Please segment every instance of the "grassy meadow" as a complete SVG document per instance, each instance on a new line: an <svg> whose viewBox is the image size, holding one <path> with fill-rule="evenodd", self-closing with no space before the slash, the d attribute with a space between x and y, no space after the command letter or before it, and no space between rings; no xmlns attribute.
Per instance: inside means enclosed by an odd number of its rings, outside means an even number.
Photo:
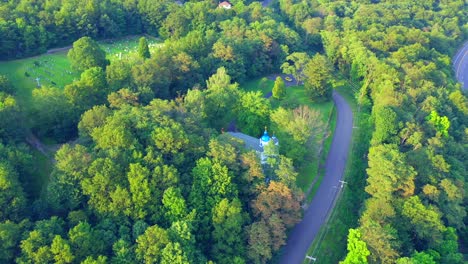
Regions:
<svg viewBox="0 0 468 264"><path fill-rule="evenodd" d="M43 54L38 56L23 59L7 61L0 61L0 74L6 75L10 80L16 89L18 98L23 103L28 104L31 96L32 90L40 85L42 86L57 87L61 88L79 78L79 72L73 70L67 57L68 50L59 49L57 52ZM106 40L98 42L101 47L107 54L107 58L111 61L120 59L125 60L133 60L137 55L138 43L140 36L134 36L116 40ZM147 37L150 51L151 53L161 45L157 39L152 37Z"/></svg>

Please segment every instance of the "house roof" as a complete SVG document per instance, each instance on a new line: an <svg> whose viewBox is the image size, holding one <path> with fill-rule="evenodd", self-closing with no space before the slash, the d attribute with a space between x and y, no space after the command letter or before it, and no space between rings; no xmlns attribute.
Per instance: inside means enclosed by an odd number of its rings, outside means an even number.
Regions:
<svg viewBox="0 0 468 264"><path fill-rule="evenodd" d="M226 8L231 8L232 4L231 3L227 1L224 1L218 4L220 5L217 6L221 7Z"/></svg>

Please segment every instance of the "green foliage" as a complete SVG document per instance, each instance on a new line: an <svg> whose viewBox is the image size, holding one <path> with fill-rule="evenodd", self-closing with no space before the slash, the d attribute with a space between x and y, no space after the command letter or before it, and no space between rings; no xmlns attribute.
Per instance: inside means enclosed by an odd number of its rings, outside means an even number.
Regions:
<svg viewBox="0 0 468 264"><path fill-rule="evenodd" d="M280 69L295 76L297 82L306 81L306 90L315 101L331 97L331 71L333 67L358 84L353 88L363 111L374 109L375 132L369 156L362 150L357 157L369 157L369 177L355 177L362 182L368 178L370 198L361 212L354 208L341 220L348 225L357 225L349 216L362 214L359 229L370 253L370 262L394 263L398 261L460 263L463 257L458 253L456 232L464 233L464 207L466 124L465 98L455 91L457 86L451 79L450 57L466 31L463 1L416 3L381 1L377 3L322 1L318 3L279 0L277 13L256 3L236 3L232 11L216 9L208 1L188 2L181 6L167 1L77 1L38 1L32 4L28 1L9 1L2 3L0 29L0 59L22 57L40 53L51 47L63 47L83 36L106 38L140 33L157 34L166 39L164 46L155 50L142 40L142 57L147 57L150 48L154 57L144 60L137 57L137 44L125 52L136 55L116 58L112 44L102 44L113 63L104 69L108 62L103 51L89 38L79 39L69 53L73 66L84 72L80 79L71 83L76 74L69 70L69 63L61 53L20 61L2 62L0 70L7 73L16 91L0 77L0 135L2 142L22 142L31 127L33 133L63 142L76 137L76 125L81 113L80 138L61 148L56 154L53 172L41 198L29 197L19 204L10 203L11 199L23 199L36 176L30 157L21 145L0 146L0 155L7 188L0 193L9 199L2 204L8 220L0 224L0 262L37 263L125 263L138 261L148 263L206 263L207 259L230 263L265 263L285 242L287 230L300 218L300 195L293 184L295 176L291 160L278 156L271 172L270 185L265 185L265 175L255 154L244 153L238 143L214 134L235 119L243 130L256 135L270 117L284 152L298 164L321 133L319 121L309 109L281 110L270 113L270 107L261 95L240 93L232 82L263 76ZM66 87L63 93L56 89L43 88L31 93L37 76L42 84ZM322 50L322 45L328 58L315 56L312 63L304 50ZM352 195L362 199L362 188L349 182ZM336 263L336 258L321 257L322 261ZM288 97L302 98L302 93L290 93ZM43 221L52 213L61 217ZM216 71L203 90L203 82ZM283 105L300 105L290 100ZM348 204L360 202L349 198ZM156 97L175 100L152 100Z"/></svg>
<svg viewBox="0 0 468 264"><path fill-rule="evenodd" d="M445 137L448 137L448 131L450 127L450 122L447 116L439 116L437 112L432 110L430 115L426 117L426 120L432 125L433 125L436 130L437 133Z"/></svg>
<svg viewBox="0 0 468 264"><path fill-rule="evenodd" d="M138 54L142 59L146 59L151 57L150 52L148 47L148 43L145 37L141 37L139 40L138 50Z"/></svg>
<svg viewBox="0 0 468 264"><path fill-rule="evenodd" d="M152 263L158 263L161 261L163 249L170 243L167 231L161 228L156 225L149 227L142 235L137 238L137 246L135 250L137 259L147 264Z"/></svg>
<svg viewBox="0 0 468 264"><path fill-rule="evenodd" d="M106 68L104 67L110 63L106 58L106 54L105 53L94 40L89 37L82 37L73 43L73 47L68 53L68 57L70 60L72 67L73 68L79 71L84 71L90 68L95 67Z"/></svg>
<svg viewBox="0 0 468 264"><path fill-rule="evenodd" d="M248 227L247 231L249 238L249 244L247 253L250 259L253 260L253 263L264 263L272 257L272 243L270 234L268 228L262 220L261 222L255 222Z"/></svg>
<svg viewBox="0 0 468 264"><path fill-rule="evenodd" d="M18 220L23 218L24 210L27 202L25 194L19 180L17 172L7 163L3 160L0 164L0 205L2 209L0 213L0 221L2 222L6 220Z"/></svg>
<svg viewBox="0 0 468 264"><path fill-rule="evenodd" d="M180 189L178 188L169 187L164 193L162 201L165 209L165 213L166 221L170 223L180 220L187 215L187 211L185 199L182 197Z"/></svg>
<svg viewBox="0 0 468 264"><path fill-rule="evenodd" d="M315 54L312 58L307 64L304 70L305 80L304 87L311 100L316 101L326 101L330 100L332 96L331 75L333 69L326 57L320 54Z"/></svg>
<svg viewBox="0 0 468 264"><path fill-rule="evenodd" d="M3 75L0 75L0 92L2 92L8 94L13 94L15 91L12 85L7 76Z"/></svg>
<svg viewBox="0 0 468 264"><path fill-rule="evenodd" d="M63 91L57 88L41 87L43 88L34 89L32 93L32 104L31 111L34 111L35 119L32 128L35 133L36 134L42 137L51 137L56 139L60 142L63 142L76 135L76 130L75 126L77 121L77 115L74 111L73 106L67 99Z"/></svg>
<svg viewBox="0 0 468 264"><path fill-rule="evenodd" d="M106 68L106 79L109 86L111 90L115 91L119 89L132 86L133 82L131 70L131 65L125 61L121 60L117 60L111 62Z"/></svg>
<svg viewBox="0 0 468 264"><path fill-rule="evenodd" d="M278 76L275 81L274 88L273 86L272 92L272 96L277 99L279 99L279 100L284 98L286 94L286 88L285 84L283 80L280 76Z"/></svg>
<svg viewBox="0 0 468 264"><path fill-rule="evenodd" d="M16 141L20 139L25 135L24 131L23 118L17 100L11 95L4 92L0 91L0 142L9 141Z"/></svg>
<svg viewBox="0 0 468 264"><path fill-rule="evenodd" d="M294 52L286 57L286 62L284 62L281 66L283 73L293 75L296 80L297 85L298 84L304 81L307 77L305 72L305 68L306 68L310 60L310 58L308 54L304 52Z"/></svg>
<svg viewBox="0 0 468 264"><path fill-rule="evenodd" d="M230 76L226 72L225 68L220 67L214 75L209 78L207 82L207 87L206 98L204 102L204 115L208 120L210 125L215 128L218 129L228 124L232 120L236 103L239 97L238 86L237 84L232 84Z"/></svg>
<svg viewBox="0 0 468 264"><path fill-rule="evenodd" d="M104 103L108 92L107 88L107 84L105 76L105 73L102 68L98 67L93 67L85 70L81 75L80 80L68 85L64 87L64 93L66 97L71 104L76 107L78 111L84 111L89 109L96 105Z"/></svg>
<svg viewBox="0 0 468 264"><path fill-rule="evenodd" d="M369 257L370 252L367 248L366 244L365 242L361 240L361 234L359 230L360 229L349 229L348 242L348 253L344 261L343 261L339 263L348 264L359 264L368 263L367 258L368 255Z"/></svg>
<svg viewBox="0 0 468 264"><path fill-rule="evenodd" d="M51 251L54 256L54 259L56 263L64 264L66 263L70 263L74 260L74 256L72 255L70 246L67 241L62 238L61 236L57 235L56 235L53 240L51 246Z"/></svg>
<svg viewBox="0 0 468 264"><path fill-rule="evenodd" d="M372 144L385 143L395 143L395 136L397 132L398 127L397 126L397 116L395 112L391 108L385 107L381 107L374 109L373 113L375 116L375 130L373 135Z"/></svg>
<svg viewBox="0 0 468 264"><path fill-rule="evenodd" d="M238 199L235 199L231 202L226 198L217 203L213 208L213 214L212 218L214 229L212 236L215 242L212 248L212 253L217 263L230 263L234 258L243 256L245 250L243 245L242 236L242 228L245 221L242 210L241 203Z"/></svg>
<svg viewBox="0 0 468 264"><path fill-rule="evenodd" d="M13 262L14 258L16 254L18 244L21 239L22 230L24 223L20 224L17 224L8 220L0 223L0 261L7 263Z"/></svg>
<svg viewBox="0 0 468 264"><path fill-rule="evenodd" d="M251 135L259 135L259 129L267 125L271 107L269 101L263 97L260 92L248 92L246 93L241 93L239 101L239 105L237 111L238 125L241 130L245 133Z"/></svg>

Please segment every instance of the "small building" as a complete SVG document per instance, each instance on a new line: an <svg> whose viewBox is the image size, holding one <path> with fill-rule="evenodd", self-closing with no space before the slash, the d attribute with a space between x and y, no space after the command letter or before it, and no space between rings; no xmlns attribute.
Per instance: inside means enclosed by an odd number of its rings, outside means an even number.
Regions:
<svg viewBox="0 0 468 264"><path fill-rule="evenodd" d="M260 153L260 159L262 164L265 164L268 157L268 156L264 151L264 147L268 144L273 144L276 146L280 145L279 144L279 140L273 135L270 137L267 131L267 129L265 126L265 130L262 136L259 140L259 146L261 150Z"/></svg>
<svg viewBox="0 0 468 264"><path fill-rule="evenodd" d="M232 8L232 4L231 3L227 1L222 1L224 2L219 3L218 8L230 9Z"/></svg>
<svg viewBox="0 0 468 264"><path fill-rule="evenodd" d="M267 130L266 126L265 129L264 133L260 139L259 140L259 145L263 150L263 148L265 145L270 143L270 139L277 147L279 143L279 142L277 138L273 135L274 136L270 137L267 131Z"/></svg>

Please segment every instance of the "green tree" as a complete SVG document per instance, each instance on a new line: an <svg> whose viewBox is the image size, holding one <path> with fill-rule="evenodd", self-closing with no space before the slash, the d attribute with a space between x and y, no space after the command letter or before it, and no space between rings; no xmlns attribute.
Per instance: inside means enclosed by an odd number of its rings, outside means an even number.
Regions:
<svg viewBox="0 0 468 264"><path fill-rule="evenodd" d="M22 219L26 205L27 200L26 199L25 194L19 180L17 172L7 163L3 160L0 164L0 206L2 209L0 212L0 221L11 220L18 220Z"/></svg>
<svg viewBox="0 0 468 264"><path fill-rule="evenodd" d="M79 136L90 139L92 133L95 128L103 126L106 122L107 118L112 114L111 110L105 105L98 105L100 106L95 106L91 109L88 110L81 115L81 119L78 124Z"/></svg>
<svg viewBox="0 0 468 264"><path fill-rule="evenodd" d="M24 130L26 129L23 124L23 120L21 111L17 101L13 96L1 91L0 92L0 141L14 140L13 141L22 139L24 136Z"/></svg>
<svg viewBox="0 0 468 264"><path fill-rule="evenodd" d="M316 54L307 64L304 70L305 79L305 83L304 87L306 91L310 98L314 101L327 101L331 99L332 95L331 76L332 78L332 68L326 57L320 54Z"/></svg>
<svg viewBox="0 0 468 264"><path fill-rule="evenodd" d="M143 59L151 58L150 57L151 55L148 47L148 43L146 38L145 37L141 37L139 40L138 51L138 55Z"/></svg>
<svg viewBox="0 0 468 264"><path fill-rule="evenodd" d="M158 54L140 64L133 66L131 71L132 73L132 77L136 85L140 90L146 87L150 89L152 95L148 95L151 99L155 97L162 98L167 98L170 93L171 76L170 69L172 62L169 61L168 54L161 54L161 56Z"/></svg>
<svg viewBox="0 0 468 264"><path fill-rule="evenodd" d="M100 255L96 257L98 258L91 257L93 256L88 256L86 259L81 262L81 264L107 264L107 257L105 256Z"/></svg>
<svg viewBox="0 0 468 264"><path fill-rule="evenodd" d="M0 75L0 92L3 92L7 94L14 94L15 90L13 86L6 75Z"/></svg>
<svg viewBox="0 0 468 264"><path fill-rule="evenodd" d="M307 53L303 52L294 52L286 57L286 62L284 62L281 66L283 73L293 75L296 80L297 84L298 84L303 81L308 77L305 73L306 66L307 66L310 60L310 58Z"/></svg>
<svg viewBox="0 0 468 264"><path fill-rule="evenodd" d="M32 128L36 135L43 137L52 137L56 139L60 142L63 142L76 135L76 128L75 128L78 116L74 111L71 103L67 99L62 90L58 88L41 87L41 88L32 90L32 107L31 107L35 117Z"/></svg>
<svg viewBox="0 0 468 264"><path fill-rule="evenodd" d="M74 257L72 253L71 252L70 244L59 235L56 235L53 240L51 246L51 251L54 256L55 263L60 264L72 263L74 259Z"/></svg>
<svg viewBox="0 0 468 264"><path fill-rule="evenodd" d="M413 196L406 200L402 207L403 209L402 214L409 219L410 223L411 222L415 232L419 239L427 239L432 243L436 242L440 242L442 239L442 232L446 229L442 222L440 218L440 213L432 206L426 206L422 204L420 198L417 196Z"/></svg>
<svg viewBox="0 0 468 264"><path fill-rule="evenodd" d="M435 111L431 111L431 114L426 118L431 125L435 128L437 133L445 137L448 137L448 130L450 127L450 120L445 116L439 116L437 112Z"/></svg>
<svg viewBox="0 0 468 264"><path fill-rule="evenodd" d="M16 262L23 263L54 263L54 257L51 251L51 245L55 236L57 235L64 236L64 221L56 216L49 219L37 221L34 226L33 230L25 234L24 235L24 239L20 242L21 254L16 260Z"/></svg>
<svg viewBox="0 0 468 264"><path fill-rule="evenodd" d="M116 60L106 67L106 79L108 84L112 91L116 91L122 88L131 88L134 86L131 68L132 70L131 64L126 61L120 60Z"/></svg>
<svg viewBox="0 0 468 264"><path fill-rule="evenodd" d="M262 96L261 92L257 91L258 92L252 92L242 93L238 102L239 106L237 111L238 119L238 124L240 128L245 133L251 135L258 135L260 129L268 124L271 106L268 100Z"/></svg>
<svg viewBox="0 0 468 264"><path fill-rule="evenodd" d="M416 172L413 167L407 164L406 157L403 153L400 153L396 145L379 145L369 149L369 167L367 170L368 175L369 175L367 180L368 184L365 188L366 192L374 197L383 199L387 201L393 201L396 196L407 197L413 195L415 187L414 181L416 174Z"/></svg>
<svg viewBox="0 0 468 264"><path fill-rule="evenodd" d="M147 215L152 213L153 210L150 210L151 193L149 180L150 172L147 168L138 163L133 163L135 164L130 164L130 168L128 174L127 174L132 201L133 209L132 217L136 220L139 219L144 219Z"/></svg>
<svg viewBox="0 0 468 264"><path fill-rule="evenodd" d="M114 243L112 247L114 255L111 261L113 263L119 264L123 264L130 263L135 260L134 250L132 244L124 239L120 239Z"/></svg>
<svg viewBox="0 0 468 264"><path fill-rule="evenodd" d="M287 186L291 189L293 189L297 188L296 183L296 179L298 175L293 164L293 161L290 159L281 155L279 158L279 162L277 167L274 172L278 180L279 181Z"/></svg>
<svg viewBox="0 0 468 264"><path fill-rule="evenodd" d="M107 97L107 99L110 105L110 107L115 108L120 108L126 105L131 105L135 106L139 104L138 100L139 102L138 93L133 92L129 89L128 88L124 88L114 92L110 93Z"/></svg>
<svg viewBox="0 0 468 264"><path fill-rule="evenodd" d="M375 130L373 134L372 142L373 144L384 143L396 143L397 138L396 137L398 130L398 121L396 113L394 112L392 108L381 106L374 108L373 114L375 118Z"/></svg>
<svg viewBox="0 0 468 264"><path fill-rule="evenodd" d="M283 80L280 76L278 76L275 81L274 86L272 90L272 96L276 99L283 99L286 95L286 89L285 84Z"/></svg>
<svg viewBox="0 0 468 264"><path fill-rule="evenodd" d="M165 212L165 217L168 223L171 223L180 220L187 215L187 210L185 200L181 193L180 188L169 187L164 193L162 202L164 206Z"/></svg>
<svg viewBox="0 0 468 264"><path fill-rule="evenodd" d="M72 104L80 111L84 111L93 107L93 106L101 104L105 102L108 93L107 84L104 72L102 68L97 67L93 67L87 69L82 73L79 81L76 81L71 84L65 86L64 93L70 102Z"/></svg>
<svg viewBox="0 0 468 264"><path fill-rule="evenodd" d="M178 243L169 242L163 250L162 249L161 256L161 264L189 264L191 263L188 258L186 254L183 251L180 244Z"/></svg>
<svg viewBox="0 0 468 264"><path fill-rule="evenodd" d="M209 122L211 126L217 129L221 129L221 127L226 126L233 118L236 103L238 102L239 97L238 84L231 84L231 78L226 72L225 68L222 67L217 70L217 72L208 79L207 84L206 99L204 103L204 116Z"/></svg>
<svg viewBox="0 0 468 264"><path fill-rule="evenodd" d="M215 242L211 248L213 258L215 259L217 263L231 263L235 257L242 257L244 250L242 236L242 230L244 222L243 214L241 204L239 200L235 199L230 202L226 198L217 203L213 208L213 213L212 220L214 229L212 235L213 239Z"/></svg>
<svg viewBox="0 0 468 264"><path fill-rule="evenodd" d="M9 263L13 263L20 240L21 240L22 226L21 224L17 224L8 220L0 223L0 262Z"/></svg>
<svg viewBox="0 0 468 264"><path fill-rule="evenodd" d="M103 252L106 246L104 241L98 236L96 231L91 225L86 222L81 222L77 224L77 225L70 229L68 234L71 248L77 260L85 260L89 256L95 256Z"/></svg>
<svg viewBox="0 0 468 264"><path fill-rule="evenodd" d="M91 162L91 156L83 146L78 144L73 147L65 143L57 152L55 156L56 164L55 168L50 177L46 192L48 205L55 211L61 212L75 209L84 203L85 199L80 185L83 179L87 178L87 169Z"/></svg>
<svg viewBox="0 0 468 264"><path fill-rule="evenodd" d="M68 57L70 60L72 67L77 70L82 71L93 67L97 67L106 68L104 67L110 63L106 58L106 54L105 53L94 40L89 37L82 37L73 43L73 47L68 53Z"/></svg>
<svg viewBox="0 0 468 264"><path fill-rule="evenodd" d="M250 260L254 263L266 263L272 256L272 241L268 227L264 221L255 222L247 228L248 240L248 247L247 254Z"/></svg>
<svg viewBox="0 0 468 264"><path fill-rule="evenodd" d="M156 263L160 263L163 249L170 243L167 231L163 229L156 225L148 227L144 234L140 235L136 240L137 246L135 250L137 259L147 264Z"/></svg>
<svg viewBox="0 0 468 264"><path fill-rule="evenodd" d="M370 251L368 250L365 242L361 240L361 234L359 230L360 229L349 229L348 240L348 246L347 244L348 251L347 255L344 261L343 261L339 263L346 264L361 264L368 263L367 258L370 254Z"/></svg>

